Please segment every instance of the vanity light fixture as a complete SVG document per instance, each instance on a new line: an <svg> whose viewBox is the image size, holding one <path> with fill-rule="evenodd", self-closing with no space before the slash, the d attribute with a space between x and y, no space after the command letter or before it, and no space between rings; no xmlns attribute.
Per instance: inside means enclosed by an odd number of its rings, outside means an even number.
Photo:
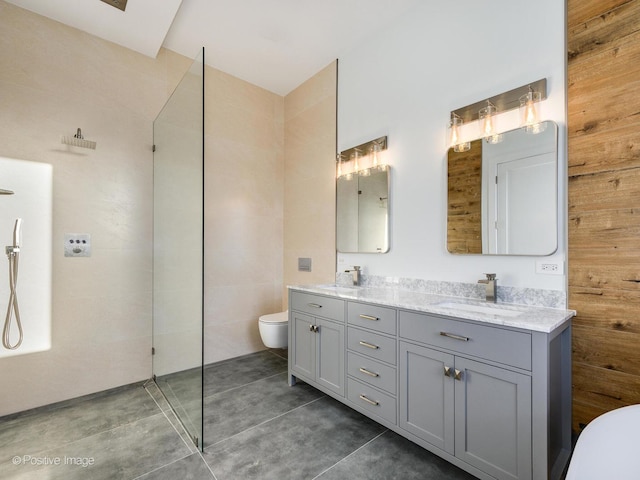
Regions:
<svg viewBox="0 0 640 480"><path fill-rule="evenodd" d="M342 166L342 155L340 154L339 153L336 157L336 177L339 178L343 175Z"/></svg>
<svg viewBox="0 0 640 480"><path fill-rule="evenodd" d="M353 171L358 173L362 175L367 175L370 173L365 173L365 171L361 171L360 164L361 155L361 151L357 148L354 148L351 154L350 155L350 159L353 163Z"/></svg>
<svg viewBox="0 0 640 480"><path fill-rule="evenodd" d="M337 166L336 167L336 174L337 178L343 177L348 180L352 179L354 173L364 177L370 175L375 171L384 171L388 167L382 163L382 152L387 149L387 136L383 136L352 148L340 152L336 157Z"/></svg>
<svg viewBox="0 0 640 480"><path fill-rule="evenodd" d="M371 147L370 151L371 159L371 168L374 169L378 169L380 163L379 158L379 148L375 142L374 142Z"/></svg>
<svg viewBox="0 0 640 480"><path fill-rule="evenodd" d="M470 142L463 142L461 136L460 132L460 128L463 124L462 118L453 112L451 112L451 119L449 125L449 144L455 152L464 152L469 150L471 146Z"/></svg>
<svg viewBox="0 0 640 480"><path fill-rule="evenodd" d="M528 84L461 108L451 111L451 120L449 126L449 145L457 152L466 151L465 147L470 143L461 141L460 132L460 126L480 119L481 135L490 143L496 143L500 141L500 135L495 123L496 115L520 108L521 127L529 133L540 133L547 124L541 120L539 110L540 102L546 99L547 91L547 82L544 78Z"/></svg>
<svg viewBox="0 0 640 480"><path fill-rule="evenodd" d="M483 108L479 110L479 118L481 122L481 129L482 135L486 142L492 144L500 143L503 139L503 134L497 133L496 122L497 108L487 99L487 105Z"/></svg>
<svg viewBox="0 0 640 480"><path fill-rule="evenodd" d="M536 134L540 133L546 129L546 122L541 122L539 116L539 104L542 98L541 93L533 90L533 89L530 85L528 92L520 97L520 104L521 126L527 133Z"/></svg>

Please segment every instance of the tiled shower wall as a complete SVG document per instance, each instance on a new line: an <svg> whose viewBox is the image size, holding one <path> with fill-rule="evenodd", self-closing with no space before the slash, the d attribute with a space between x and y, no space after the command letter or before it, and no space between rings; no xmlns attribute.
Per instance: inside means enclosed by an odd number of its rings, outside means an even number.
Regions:
<svg viewBox="0 0 640 480"><path fill-rule="evenodd" d="M1 415L149 378L151 374L152 224L152 122L193 60L162 49L155 60L19 8L0 0L0 156L53 164L53 275L52 350L0 360L0 379L13 386L0 398ZM283 284L333 281L335 269L334 235L335 63L283 98L207 66L206 73L206 156L205 361L210 362L263 349L256 324L258 315L279 311L286 303ZM91 258L65 258L62 253L64 232L91 233L93 252ZM80 126L86 138L97 142L97 150L70 150L60 143L60 136L73 134ZM298 256L313 257L313 273L300 275L294 266Z"/></svg>
<svg viewBox="0 0 640 480"><path fill-rule="evenodd" d="M192 61L163 49L155 60L0 1L0 155L29 161L50 163L53 167L52 347L49 351L3 359L0 363L0 377L6 387L0 401L0 415L148 378L151 372L152 122L175 86ZM63 239L66 232L91 234L93 255L89 258L64 258ZM80 126L86 139L97 141L97 150L69 149L60 143L60 135L73 135ZM28 318L23 318L26 335L30 335Z"/></svg>

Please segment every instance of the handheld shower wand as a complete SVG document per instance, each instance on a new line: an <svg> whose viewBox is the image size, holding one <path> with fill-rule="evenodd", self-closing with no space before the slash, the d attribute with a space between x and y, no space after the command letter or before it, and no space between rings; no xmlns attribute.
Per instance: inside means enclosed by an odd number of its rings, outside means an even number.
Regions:
<svg viewBox="0 0 640 480"><path fill-rule="evenodd" d="M13 247L15 248L19 248L21 232L22 218L17 218L15 223L13 235Z"/></svg>
<svg viewBox="0 0 640 480"><path fill-rule="evenodd" d="M5 247L6 254L9 261L9 286L10 290L9 301L3 330L2 341L3 346L7 349L14 350L20 346L23 340L23 331L20 317L17 293L18 267L19 263L20 242L22 219L17 217L15 224L13 235L13 245ZM15 344L11 345L10 332L12 320L14 315L19 337Z"/></svg>

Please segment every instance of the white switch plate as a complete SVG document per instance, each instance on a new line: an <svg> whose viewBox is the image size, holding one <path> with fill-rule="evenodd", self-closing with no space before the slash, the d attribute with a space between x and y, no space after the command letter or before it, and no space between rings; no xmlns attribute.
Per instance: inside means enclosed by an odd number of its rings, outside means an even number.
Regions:
<svg viewBox="0 0 640 480"><path fill-rule="evenodd" d="M91 234L70 233L66 233L64 237L64 257L91 257Z"/></svg>
<svg viewBox="0 0 640 480"><path fill-rule="evenodd" d="M559 260L537 260L536 263L536 273L539 274L560 275L564 275L564 262Z"/></svg>

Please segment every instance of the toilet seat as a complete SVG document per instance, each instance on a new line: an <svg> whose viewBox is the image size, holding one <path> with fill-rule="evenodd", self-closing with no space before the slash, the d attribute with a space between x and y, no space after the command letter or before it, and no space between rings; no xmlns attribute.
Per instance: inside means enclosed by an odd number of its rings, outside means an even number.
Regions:
<svg viewBox="0 0 640 480"><path fill-rule="evenodd" d="M264 315L259 317L259 322L267 324L284 324L288 323L288 311L283 312L279 312L277 313Z"/></svg>

